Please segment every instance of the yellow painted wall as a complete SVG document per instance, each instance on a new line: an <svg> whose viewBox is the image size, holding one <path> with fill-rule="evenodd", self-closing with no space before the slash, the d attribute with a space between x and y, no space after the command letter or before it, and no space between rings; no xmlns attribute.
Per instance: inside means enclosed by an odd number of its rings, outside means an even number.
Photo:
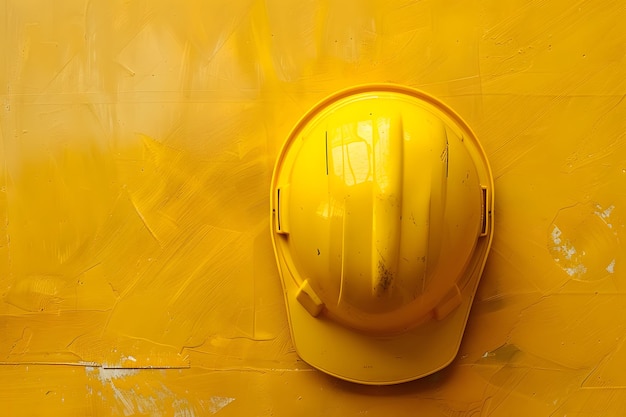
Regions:
<svg viewBox="0 0 626 417"><path fill-rule="evenodd" d="M0 0L0 414L10 416L208 415L231 416L619 416L626 408L626 8L624 1L408 0L329 1L231 0L132 1L122 0ZM490 159L496 182L496 228L493 246L457 360L450 367L423 380L390 387L362 387L321 374L299 360L292 347L269 231L269 182L276 155L290 128L311 105L332 92L358 83L387 81L410 85L437 96L461 114L475 130Z"/></svg>

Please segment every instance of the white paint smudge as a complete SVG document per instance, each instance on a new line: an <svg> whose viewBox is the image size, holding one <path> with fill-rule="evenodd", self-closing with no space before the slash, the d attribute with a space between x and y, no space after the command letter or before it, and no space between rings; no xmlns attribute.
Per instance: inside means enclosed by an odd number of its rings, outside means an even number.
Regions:
<svg viewBox="0 0 626 417"><path fill-rule="evenodd" d="M567 244L565 244L561 246L561 248L565 256L565 259L569 260L573 257L572 256L576 254L576 248L570 245L569 247Z"/></svg>
<svg viewBox="0 0 626 417"><path fill-rule="evenodd" d="M114 384L116 380L124 379L131 376L137 375L139 371L138 369L91 367L85 367L87 374L95 374L96 378L101 382L103 386L108 385L110 386L117 404L121 409L122 415L129 416L139 413L145 413L149 412L155 415L162 415L153 413L160 411L154 398L138 395L131 389L121 389Z"/></svg>
<svg viewBox="0 0 626 417"><path fill-rule="evenodd" d="M573 267L567 267L563 268L569 276L580 276L587 272L586 268L583 264L579 264Z"/></svg>
<svg viewBox="0 0 626 417"><path fill-rule="evenodd" d="M213 396L210 400L209 411L213 414L215 414L235 400L235 398L229 397L225 397Z"/></svg>
<svg viewBox="0 0 626 417"><path fill-rule="evenodd" d="M614 204L610 206L606 209L602 211L599 211L603 209L600 205L596 205L597 210L594 213L601 218L605 220L609 218L612 212L615 208Z"/></svg>
<svg viewBox="0 0 626 417"><path fill-rule="evenodd" d="M563 232L555 225L551 234L554 245L554 249L558 252L563 255L566 260L571 260L573 255L577 254L576 248L571 244L569 240L565 240L564 243L561 237ZM560 259L556 259L557 263Z"/></svg>
<svg viewBox="0 0 626 417"><path fill-rule="evenodd" d="M130 390L121 389L115 386L112 381L110 384L116 400L117 404L122 406L122 413L126 416L130 416L136 414L137 411L143 413L152 408L155 412L159 410L154 403L149 400L151 399L137 395L132 389Z"/></svg>
<svg viewBox="0 0 626 417"><path fill-rule="evenodd" d="M124 378L135 375L140 371L138 369L120 368L99 368L87 367L87 371L93 372L96 368L98 370L97 377L103 384L109 381L116 379Z"/></svg>
<svg viewBox="0 0 626 417"><path fill-rule="evenodd" d="M551 248L549 248L554 259L569 276L574 277L579 277L587 272L587 268L582 264L580 255L570 240L565 238L561 230L558 226L554 225L550 235L552 242ZM583 251L582 255L586 254Z"/></svg>
<svg viewBox="0 0 626 417"><path fill-rule="evenodd" d="M615 273L614 272L615 263L615 259L613 259L606 268L607 269L605 270L611 274Z"/></svg>
<svg viewBox="0 0 626 417"><path fill-rule="evenodd" d="M116 414L127 416L140 414L155 417L170 415L177 417L196 417L196 405L206 409L214 415L236 399L229 397L214 396L195 404L186 399L182 398L162 383L156 382L152 379L148 383L144 379L125 381L126 378L132 377L142 372L147 372L164 377L164 373L151 370L146 370L123 368L109 368L85 366L88 377L98 380L104 388L108 388L111 390L98 391L99 396L113 396L112 405L115 409ZM93 389L89 385L88 392L93 393Z"/></svg>
<svg viewBox="0 0 626 417"><path fill-rule="evenodd" d="M614 204L608 207L608 208L603 210L602 205L601 207L598 203L596 206L597 211L594 211L594 214L601 218L604 221L608 228L612 228L612 224L608 222L612 212L615 208Z"/></svg>
<svg viewBox="0 0 626 417"><path fill-rule="evenodd" d="M112 393L115 400L117 412L127 416L140 414L153 416L155 417L167 415L172 415L171 411L167 412L170 403L174 411L174 416L181 417L196 417L193 406L189 401L185 399L177 398L176 394L161 383L159 388L149 385L146 387L153 395L148 396L137 392L135 389L142 389L139 385L135 385L131 388L117 385L126 378L137 375L140 371L139 369L117 368L85 367L87 374L98 379L102 385L110 387ZM101 395L100 390L97 394Z"/></svg>
<svg viewBox="0 0 626 417"><path fill-rule="evenodd" d="M561 241L560 237L562 233L560 229L555 225L551 234L553 241L554 245L556 246L560 245Z"/></svg>
<svg viewBox="0 0 626 417"><path fill-rule="evenodd" d="M189 401L182 399L177 399L173 401L172 406L174 409L174 417L196 417L194 410Z"/></svg>

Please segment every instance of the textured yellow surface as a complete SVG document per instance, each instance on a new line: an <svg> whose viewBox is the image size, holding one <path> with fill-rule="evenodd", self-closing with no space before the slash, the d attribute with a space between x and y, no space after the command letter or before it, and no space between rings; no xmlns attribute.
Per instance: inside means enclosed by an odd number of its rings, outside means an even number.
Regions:
<svg viewBox="0 0 626 417"><path fill-rule="evenodd" d="M5 415L55 415L384 416L621 416L626 406L626 228L626 7L623 1L313 1L213 1L1 0L0 5L0 217L0 408ZM335 90L359 83L388 81L414 86L440 98L468 120L488 154L496 180L496 226L493 246L457 360L444 371L419 381L391 387L367 387L334 380L300 362L292 347L269 232L269 183L275 158L290 128L312 104Z"/></svg>

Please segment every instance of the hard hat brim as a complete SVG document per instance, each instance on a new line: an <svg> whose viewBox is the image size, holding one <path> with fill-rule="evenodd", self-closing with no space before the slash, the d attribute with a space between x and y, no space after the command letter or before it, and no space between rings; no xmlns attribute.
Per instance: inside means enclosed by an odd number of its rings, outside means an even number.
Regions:
<svg viewBox="0 0 626 417"><path fill-rule="evenodd" d="M450 364L457 355L483 265L481 261L475 267L468 283L461 293L463 301L455 310L442 320L431 320L407 332L388 336L376 336L348 329L336 322L324 316L313 317L296 298L298 287L292 278L286 276L283 282L292 339L297 353L308 364L338 378L358 383L374 385L385 385L406 382L423 377L438 371ZM482 242L483 247L476 250L487 252L487 242ZM287 266L283 263L280 268L284 273L289 274Z"/></svg>

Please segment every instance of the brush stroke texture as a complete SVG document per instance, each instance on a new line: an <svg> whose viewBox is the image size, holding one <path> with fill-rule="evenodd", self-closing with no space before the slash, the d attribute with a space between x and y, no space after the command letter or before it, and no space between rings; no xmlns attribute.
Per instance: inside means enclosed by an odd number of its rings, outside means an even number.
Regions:
<svg viewBox="0 0 626 417"><path fill-rule="evenodd" d="M9 415L293 415L500 416L619 415L626 406L624 330L626 213L626 31L626 9L620 1L448 1L372 0L283 2L279 0L153 1L66 0L52 6L40 0L0 0L0 403ZM274 161L289 130L309 107L332 91L359 83L389 81L415 86L443 99L473 126L490 159L496 180L496 234L458 358L449 368L422 380L393 387L363 387L341 382L311 369L297 357L292 345L269 235L267 194ZM564 262L574 248L579 255Z"/></svg>

